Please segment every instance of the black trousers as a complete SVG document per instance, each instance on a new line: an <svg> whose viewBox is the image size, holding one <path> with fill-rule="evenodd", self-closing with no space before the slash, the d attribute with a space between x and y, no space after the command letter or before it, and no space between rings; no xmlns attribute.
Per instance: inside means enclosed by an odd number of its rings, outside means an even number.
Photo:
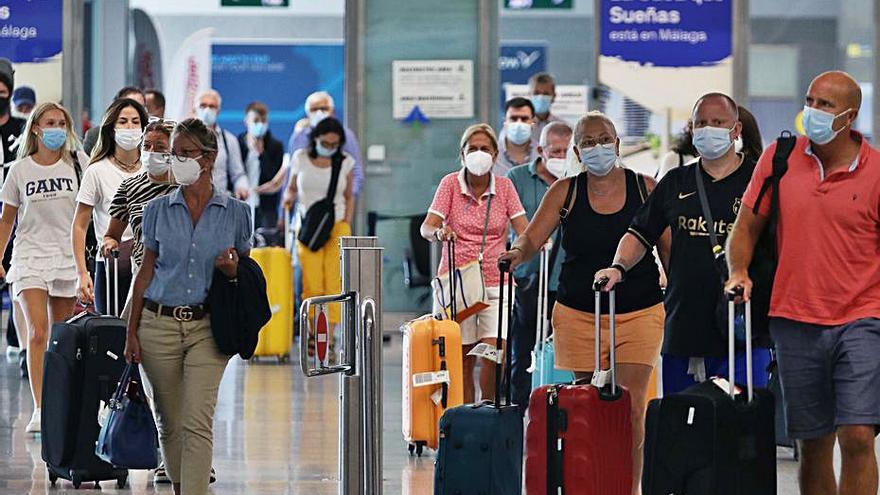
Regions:
<svg viewBox="0 0 880 495"><path fill-rule="evenodd" d="M527 370L531 365L531 353L534 348L536 341L538 306L538 285L536 281L530 287L523 289L528 283L528 279L517 280L518 286L515 291L514 310L514 316L510 330L510 335L512 339L512 348L511 365L512 369L511 386L512 401L520 406L523 413L527 409L531 390L531 374ZM548 313L552 310L555 300L555 292L550 292L548 296Z"/></svg>

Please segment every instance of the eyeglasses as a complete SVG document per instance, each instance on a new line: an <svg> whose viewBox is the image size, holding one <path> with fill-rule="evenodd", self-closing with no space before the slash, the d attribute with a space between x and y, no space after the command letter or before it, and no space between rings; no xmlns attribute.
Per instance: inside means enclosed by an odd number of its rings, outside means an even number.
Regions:
<svg viewBox="0 0 880 495"><path fill-rule="evenodd" d="M584 148L589 147L593 147L597 145L606 145L615 143L615 138L610 136L605 136L598 138L593 139L591 138L586 138L582 139L579 143L579 147Z"/></svg>
<svg viewBox="0 0 880 495"><path fill-rule="evenodd" d="M190 159L197 160L202 159L203 155L200 150L184 150L182 154L170 153L170 156L178 162L182 163ZM196 156L189 156L195 153L200 153Z"/></svg>

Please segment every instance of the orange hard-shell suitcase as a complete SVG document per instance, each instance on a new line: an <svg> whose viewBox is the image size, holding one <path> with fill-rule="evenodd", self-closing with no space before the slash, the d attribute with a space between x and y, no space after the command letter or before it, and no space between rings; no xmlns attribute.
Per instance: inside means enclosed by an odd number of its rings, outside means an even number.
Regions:
<svg viewBox="0 0 880 495"><path fill-rule="evenodd" d="M415 452L420 456L424 447L436 450L439 442L438 422L445 410L463 404L463 358L460 326L455 320L453 304L451 319L438 319L433 315L427 315L404 324L401 328L403 335L403 364L402 374L403 434L411 453Z"/></svg>

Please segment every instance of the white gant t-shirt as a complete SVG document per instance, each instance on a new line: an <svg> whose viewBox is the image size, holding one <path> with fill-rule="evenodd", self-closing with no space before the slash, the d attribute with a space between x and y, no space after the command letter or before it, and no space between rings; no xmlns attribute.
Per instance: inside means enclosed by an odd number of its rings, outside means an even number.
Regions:
<svg viewBox="0 0 880 495"><path fill-rule="evenodd" d="M96 238L100 244L109 227L110 219L109 209L113 199L120 185L124 180L144 172L142 166L135 172L127 173L112 163L108 157L90 165L83 175L80 189L76 201L93 207L93 219ZM130 240L133 236L130 226L127 226L122 237L123 242ZM99 251L97 259L102 259Z"/></svg>
<svg viewBox="0 0 880 495"><path fill-rule="evenodd" d="M303 217L310 206L326 197L332 174L332 167L321 168L314 165L308 155L307 149L303 148L294 152L291 161L291 174L297 177L297 197L300 208L300 213ZM355 160L345 152L334 198L335 222L343 221L345 217L345 200L344 193L348 183L348 176L355 166Z"/></svg>
<svg viewBox="0 0 880 495"><path fill-rule="evenodd" d="M7 275L7 281L14 282L28 276L40 276L47 280L76 280L77 276L71 242L71 227L76 207L77 181L75 169L69 158L60 160L53 165L41 165L26 157L13 163L0 192L0 202L18 208L16 234L13 243L12 267ZM79 152L79 161L84 166L87 162L87 156Z"/></svg>

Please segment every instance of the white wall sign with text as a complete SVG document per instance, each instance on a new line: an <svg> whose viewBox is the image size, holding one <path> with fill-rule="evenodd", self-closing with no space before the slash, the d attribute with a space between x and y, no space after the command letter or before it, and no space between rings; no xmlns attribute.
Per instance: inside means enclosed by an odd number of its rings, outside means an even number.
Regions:
<svg viewBox="0 0 880 495"><path fill-rule="evenodd" d="M474 73L472 60L402 60L392 62L393 119L404 119L411 113L414 107L418 106L423 115L431 119L468 119L474 117Z"/></svg>

